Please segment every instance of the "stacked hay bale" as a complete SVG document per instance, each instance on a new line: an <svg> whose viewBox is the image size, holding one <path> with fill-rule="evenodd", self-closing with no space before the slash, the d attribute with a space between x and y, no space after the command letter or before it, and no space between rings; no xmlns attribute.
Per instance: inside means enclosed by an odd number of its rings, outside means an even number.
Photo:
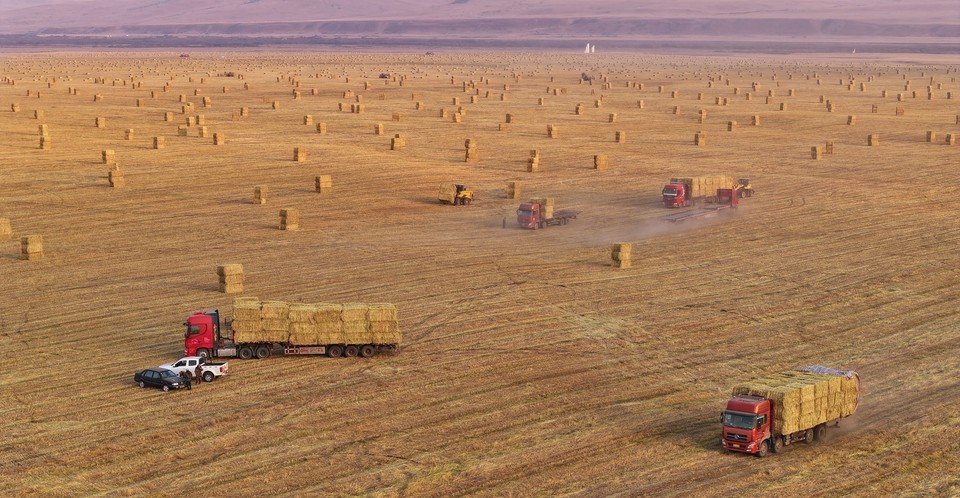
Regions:
<svg viewBox="0 0 960 498"><path fill-rule="evenodd" d="M855 125L856 123L856 116L854 115L849 115L847 119L847 125Z"/></svg>
<svg viewBox="0 0 960 498"><path fill-rule="evenodd" d="M521 195L522 187L522 182L516 181L507 182L506 189L506 194L508 199L519 199Z"/></svg>
<svg viewBox="0 0 960 498"><path fill-rule="evenodd" d="M238 343L257 342L261 336L260 323L261 304L258 298L252 297L239 297L234 299L233 306L233 320L231 326L233 333L233 340Z"/></svg>
<svg viewBox="0 0 960 498"><path fill-rule="evenodd" d="M760 126L760 116L758 115L754 115L752 119L752 125L755 126Z"/></svg>
<svg viewBox="0 0 960 498"><path fill-rule="evenodd" d="M110 165L116 164L115 150L102 150L101 155L102 160L103 164Z"/></svg>
<svg viewBox="0 0 960 498"><path fill-rule="evenodd" d="M268 187L264 185L255 186L254 191L253 203L263 205L261 204L266 204L268 189Z"/></svg>
<svg viewBox="0 0 960 498"><path fill-rule="evenodd" d="M817 425L851 415L856 411L859 401L859 379L855 373L825 373L817 371L788 371L735 386L733 390L734 395L746 395L761 396L770 400L774 405L773 429L780 434L790 434L811 428Z"/></svg>
<svg viewBox="0 0 960 498"><path fill-rule="evenodd" d="M375 135L383 135L385 131L384 129L384 125L381 123L377 123L374 127L374 131ZM446 116L441 116L444 117Z"/></svg>
<svg viewBox="0 0 960 498"><path fill-rule="evenodd" d="M926 142L930 143L934 143L936 141L937 135L936 137L936 132L932 131L927 131L926 136Z"/></svg>
<svg viewBox="0 0 960 498"><path fill-rule="evenodd" d="M401 340L398 319L398 312L395 304L380 303L382 304L370 304L367 308L367 321L369 325L369 333L370 343L377 344L399 344Z"/></svg>
<svg viewBox="0 0 960 498"><path fill-rule="evenodd" d="M295 147L293 154L293 160L296 162L304 162L306 159L306 150L301 147Z"/></svg>
<svg viewBox="0 0 960 498"><path fill-rule="evenodd" d="M372 343L372 335L368 319L368 306L364 304L354 303L346 303L342 305L341 316L341 322L343 338L345 344L363 344Z"/></svg>
<svg viewBox="0 0 960 498"><path fill-rule="evenodd" d="M43 150L48 150L52 147L52 142L50 137L45 135L41 135L43 136L40 136L40 149Z"/></svg>
<svg viewBox="0 0 960 498"><path fill-rule="evenodd" d="M558 129L557 125L549 124L547 126L547 133L548 137L554 139L559 138Z"/></svg>
<svg viewBox="0 0 960 498"><path fill-rule="evenodd" d="M106 124L105 118L101 117L97 117L95 120L95 124L97 128L101 129L105 128L105 122Z"/></svg>
<svg viewBox="0 0 960 498"><path fill-rule="evenodd" d="M225 143L225 137L223 133L218 132L213 134L213 141L214 145L224 145Z"/></svg>
<svg viewBox="0 0 960 498"><path fill-rule="evenodd" d="M868 136L868 146L878 146L879 144L879 135L877 134L871 134L869 135Z"/></svg>
<svg viewBox="0 0 960 498"><path fill-rule="evenodd" d="M613 266L619 268L629 268L631 265L631 260L632 244L628 243L616 243L612 245L611 256Z"/></svg>
<svg viewBox="0 0 960 498"><path fill-rule="evenodd" d="M610 113L608 118L608 122L611 123L616 123L618 120L618 114L616 113Z"/></svg>
<svg viewBox="0 0 960 498"><path fill-rule="evenodd" d="M703 131L699 131L695 133L695 135L694 142L696 146L705 146L705 134Z"/></svg>
<svg viewBox="0 0 960 498"><path fill-rule="evenodd" d="M541 214L544 220L553 218L554 212L555 198L551 197L546 197L544 198L535 198L530 200L530 202L535 203L539 203L542 209Z"/></svg>
<svg viewBox="0 0 960 498"><path fill-rule="evenodd" d="M594 156L594 169L602 171L607 169L608 163L607 156L604 154L599 154Z"/></svg>
<svg viewBox="0 0 960 498"><path fill-rule="evenodd" d="M43 239L41 235L31 235L27 236L21 237L21 260L29 260L34 261L43 259L44 254L43 243Z"/></svg>
<svg viewBox="0 0 960 498"><path fill-rule="evenodd" d="M125 186L125 181L123 173L117 165L113 165L115 166L108 172L108 180L111 187L118 188Z"/></svg>
<svg viewBox="0 0 960 498"><path fill-rule="evenodd" d="M299 210L292 208L280 209L280 223L279 230L299 230Z"/></svg>
<svg viewBox="0 0 960 498"><path fill-rule="evenodd" d="M326 134L327 132L327 125L325 122L321 122L316 124L316 129L317 133L322 134Z"/></svg>
<svg viewBox="0 0 960 498"><path fill-rule="evenodd" d="M825 148L824 153L831 155L834 153L834 142L828 140L825 144Z"/></svg>
<svg viewBox="0 0 960 498"><path fill-rule="evenodd" d="M470 163L475 163L479 161L479 156L478 154L476 141L473 139L465 139L465 162Z"/></svg>
<svg viewBox="0 0 960 498"><path fill-rule="evenodd" d="M615 132L615 142L620 144L625 143L626 133L623 131L619 131L619 130Z"/></svg>
<svg viewBox="0 0 960 498"><path fill-rule="evenodd" d="M727 125L727 129L730 133L731 132L735 131L738 127L738 125L737 121L728 121Z"/></svg>
<svg viewBox="0 0 960 498"><path fill-rule="evenodd" d="M153 140L153 149L163 149L165 145L165 137L160 136L156 136Z"/></svg>
<svg viewBox="0 0 960 498"><path fill-rule="evenodd" d="M129 141L134 139L135 135L134 129L126 129L125 132L125 140Z"/></svg>
<svg viewBox="0 0 960 498"><path fill-rule="evenodd" d="M332 192L332 175L320 175L315 177L315 189L317 193L328 193Z"/></svg>
<svg viewBox="0 0 960 498"><path fill-rule="evenodd" d="M7 240L12 236L12 230L10 220L7 218L0 218L0 240Z"/></svg>
<svg viewBox="0 0 960 498"><path fill-rule="evenodd" d="M951 145L951 146L956 144L956 135L953 133L947 133L945 139L945 144L947 145Z"/></svg>
<svg viewBox="0 0 960 498"><path fill-rule="evenodd" d="M402 150L405 146L406 142L405 141L405 137L401 134L397 133L395 137L391 139L391 150L397 151Z"/></svg>
<svg viewBox="0 0 960 498"><path fill-rule="evenodd" d="M811 147L811 158L815 160L820 160L822 157L823 149L819 146L815 146Z"/></svg>
<svg viewBox="0 0 960 498"><path fill-rule="evenodd" d="M540 151L535 149L530 151L530 156L528 159L528 172L538 172L540 165Z"/></svg>
<svg viewBox="0 0 960 498"><path fill-rule="evenodd" d="M243 292L244 274L242 264L226 264L217 266L217 272L219 280L219 291L223 293L236 293Z"/></svg>

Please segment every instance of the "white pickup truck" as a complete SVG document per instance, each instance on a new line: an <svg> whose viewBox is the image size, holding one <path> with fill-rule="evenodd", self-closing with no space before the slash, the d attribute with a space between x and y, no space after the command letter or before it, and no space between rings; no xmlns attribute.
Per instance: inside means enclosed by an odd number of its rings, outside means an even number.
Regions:
<svg viewBox="0 0 960 498"><path fill-rule="evenodd" d="M181 376L189 375L195 379L198 366L200 367L202 380L206 382L211 382L216 378L228 373L228 362L217 363L209 362L207 358L195 356L181 358L176 362L160 365L159 368L171 370Z"/></svg>

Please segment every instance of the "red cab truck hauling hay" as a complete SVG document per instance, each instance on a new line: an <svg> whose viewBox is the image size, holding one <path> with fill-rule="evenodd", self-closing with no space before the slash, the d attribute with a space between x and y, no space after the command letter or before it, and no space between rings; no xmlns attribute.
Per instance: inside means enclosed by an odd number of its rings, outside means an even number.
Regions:
<svg viewBox="0 0 960 498"><path fill-rule="evenodd" d="M369 357L381 352L395 352L399 350L401 336L398 324L396 307L391 304L307 304L272 301L261 302L253 298L238 298L234 303L234 317L226 329L222 330L219 310L198 311L190 315L185 323L186 327L184 350L186 356L213 357L266 358L279 351L284 355L326 355L330 357Z"/></svg>
<svg viewBox="0 0 960 498"><path fill-rule="evenodd" d="M779 453L785 445L801 441L809 444L824 439L828 425L838 425L841 419L853 414L857 409L860 398L860 380L857 372L835 370L830 368L815 366L782 373L735 386L732 396L721 415L722 429L721 445L728 451L747 453L762 457L770 452Z"/></svg>
<svg viewBox="0 0 960 498"><path fill-rule="evenodd" d="M576 219L578 212L568 210L554 211L554 198L541 198L539 199L534 199L528 202L521 203L517 211L517 217L518 223L522 228L535 229L553 225L563 225L568 224L569 220Z"/></svg>
<svg viewBox="0 0 960 498"><path fill-rule="evenodd" d="M735 209L739 207L739 198L734 189L725 188L717 189L716 194L711 203L692 210L686 210L662 216L660 220L675 223L679 223L696 219L712 217L719 213L729 213L733 211L724 211L731 208Z"/></svg>
<svg viewBox="0 0 960 498"><path fill-rule="evenodd" d="M698 202L713 197L718 189L728 189L735 188L732 176L705 176L703 177L675 177L670 179L669 183L664 186L661 193L663 204L667 207L686 207L694 205Z"/></svg>

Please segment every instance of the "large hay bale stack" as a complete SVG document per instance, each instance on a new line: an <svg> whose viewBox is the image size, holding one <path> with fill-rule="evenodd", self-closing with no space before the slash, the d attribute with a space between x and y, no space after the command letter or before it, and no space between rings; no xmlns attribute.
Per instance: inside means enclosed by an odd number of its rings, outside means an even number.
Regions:
<svg viewBox="0 0 960 498"><path fill-rule="evenodd" d="M21 252L20 259L34 261L43 259L44 254L43 239L41 235L30 235L28 236L21 237Z"/></svg>
<svg viewBox="0 0 960 498"><path fill-rule="evenodd" d="M6 240L10 239L12 235L12 231L10 219L6 218L0 218L0 240Z"/></svg>
<svg viewBox="0 0 960 498"><path fill-rule="evenodd" d="M108 165L116 164L115 150L102 150L101 155L102 163Z"/></svg>
<svg viewBox="0 0 960 498"><path fill-rule="evenodd" d="M52 144L51 138L48 136L40 136L40 141L39 146L41 150L48 150L51 148Z"/></svg>
<svg viewBox="0 0 960 498"><path fill-rule="evenodd" d="M39 136L44 137L49 136L48 125L44 124L40 124L42 125L38 125L38 130Z"/></svg>
<svg viewBox="0 0 960 498"><path fill-rule="evenodd" d="M398 318L398 313L396 305L387 303L377 303L368 305L367 310L367 319L369 326L369 333L370 343L375 344L399 344L401 340Z"/></svg>
<svg viewBox="0 0 960 498"><path fill-rule="evenodd" d="M508 199L521 199L522 182L518 181L511 181L506 183L506 195Z"/></svg>
<svg viewBox="0 0 960 498"><path fill-rule="evenodd" d="M814 371L788 371L734 386L733 395L749 395L765 397L773 402L773 427L775 431L784 434L792 434L854 413L859 403L859 379L855 373L833 371L819 367L809 367Z"/></svg>
<svg viewBox="0 0 960 498"><path fill-rule="evenodd" d="M628 243L615 243L612 245L611 254L612 266L619 268L629 268L631 265L631 260L632 244Z"/></svg>
<svg viewBox="0 0 960 498"><path fill-rule="evenodd" d="M956 143L956 135L953 133L947 133L945 139L945 144L948 145L955 145Z"/></svg>
<svg viewBox="0 0 960 498"><path fill-rule="evenodd" d="M549 124L547 126L547 134L549 138L554 139L559 138L559 133L557 125Z"/></svg>
<svg viewBox="0 0 960 498"><path fill-rule="evenodd" d="M295 147L293 151L293 161L298 162L302 162L306 161L306 150L301 147Z"/></svg>
<svg viewBox="0 0 960 498"><path fill-rule="evenodd" d="M213 144L216 145L220 146L225 144L225 137L223 133L218 132L213 134Z"/></svg>
<svg viewBox="0 0 960 498"><path fill-rule="evenodd" d="M104 129L105 128L106 120L104 117L99 117L95 118L95 126L100 129Z"/></svg>
<svg viewBox="0 0 960 498"><path fill-rule="evenodd" d="M385 132L384 126L382 123L378 123L374 125L374 131L375 135L383 135Z"/></svg>
<svg viewBox="0 0 960 498"><path fill-rule="evenodd" d="M811 147L811 158L815 160L820 160L822 157L823 149L819 146L815 146Z"/></svg>
<svg viewBox="0 0 960 498"><path fill-rule="evenodd" d="M226 264L217 266L217 273L219 281L219 292L226 293L236 293L243 292L244 274L242 264Z"/></svg>
<svg viewBox="0 0 960 498"><path fill-rule="evenodd" d="M727 131L731 132L735 131L738 127L738 125L737 121L728 121L727 126Z"/></svg>
<svg viewBox="0 0 960 498"><path fill-rule="evenodd" d="M539 203L542 207L541 215L542 215L544 219L548 219L553 218L555 201L555 197L546 197L542 198L535 198L530 200L530 202L535 203Z"/></svg>
<svg viewBox="0 0 960 498"><path fill-rule="evenodd" d="M405 137L401 134L396 134L391 140L391 150L398 151L402 150L405 146L406 142L405 141Z"/></svg>
<svg viewBox="0 0 960 498"><path fill-rule="evenodd" d="M254 187L253 199L253 203L261 205L266 204L267 199L268 187L264 185L259 185Z"/></svg>
<svg viewBox="0 0 960 498"><path fill-rule="evenodd" d="M926 136L926 142L930 143L934 143L935 142L937 137L936 132L932 131L927 131Z"/></svg>
<svg viewBox="0 0 960 498"><path fill-rule="evenodd" d="M320 175L315 177L315 191L318 193L324 193L324 194L332 192L332 175Z"/></svg>
<svg viewBox="0 0 960 498"><path fill-rule="evenodd" d="M134 139L135 137L135 133L134 129L126 129L125 132L125 140L129 141Z"/></svg>
<svg viewBox="0 0 960 498"><path fill-rule="evenodd" d="M479 156L475 139L465 139L465 162L470 163L475 163L479 161Z"/></svg>
<svg viewBox="0 0 960 498"><path fill-rule="evenodd" d="M299 229L299 218L300 220L299 210L294 208L285 208L280 210L280 221L279 230L288 230L290 231Z"/></svg>
<svg viewBox="0 0 960 498"><path fill-rule="evenodd" d="M615 132L615 142L620 144L625 143L626 135L625 131L619 130Z"/></svg>
<svg viewBox="0 0 960 498"><path fill-rule="evenodd" d="M163 149L165 146L165 137L161 136L156 136L153 140L153 149Z"/></svg>
<svg viewBox="0 0 960 498"><path fill-rule="evenodd" d="M868 142L868 146L878 146L879 144L879 135L877 134L869 134L867 142Z"/></svg>
<svg viewBox="0 0 960 498"><path fill-rule="evenodd" d="M694 140L694 144L697 146L705 146L706 142L706 140L705 133L702 131L698 131L695 135Z"/></svg>

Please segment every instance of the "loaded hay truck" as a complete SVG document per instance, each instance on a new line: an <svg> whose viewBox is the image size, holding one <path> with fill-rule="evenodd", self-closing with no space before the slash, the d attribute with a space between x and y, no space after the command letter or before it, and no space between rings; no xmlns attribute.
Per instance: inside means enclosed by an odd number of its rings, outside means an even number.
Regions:
<svg viewBox="0 0 960 498"><path fill-rule="evenodd" d="M785 445L800 441L810 444L814 442L823 440L829 425L838 425L841 419L853 414L859 405L861 389L859 375L853 371L840 371L818 365L797 370L784 372L735 386L731 397L721 415L722 429L721 445L728 451L747 453L762 457L770 452L779 453Z"/></svg>
<svg viewBox="0 0 960 498"><path fill-rule="evenodd" d="M554 197L532 199L530 202L521 203L517 211L517 216L518 224L523 228L533 229L542 228L552 225L566 225L571 219L576 219L579 212L567 210L554 211Z"/></svg>
<svg viewBox="0 0 960 498"><path fill-rule="evenodd" d="M702 176L700 177L675 177L670 179L668 184L664 186L661 192L663 204L667 207L688 207L694 205L698 202L713 199L717 189L730 189L735 187L731 176Z"/></svg>
<svg viewBox="0 0 960 498"><path fill-rule="evenodd" d="M682 211L663 216L659 219L673 223L679 223L691 220L711 217L721 213L732 213L732 209L737 209L739 206L739 197L734 189L726 188L721 188L716 190L716 195L711 201L711 203L696 209Z"/></svg>
<svg viewBox="0 0 960 498"><path fill-rule="evenodd" d="M472 190L467 190L465 186L461 184L444 183L439 186L438 200L442 203L453 204L454 206L471 204L474 197L474 194Z"/></svg>
<svg viewBox="0 0 960 498"><path fill-rule="evenodd" d="M278 301L261 301L255 298L236 298L234 302L234 318L222 331L219 310L197 311L187 318L184 345L185 355L204 357L236 357L243 359L270 357L278 348L285 355L326 355L330 357L369 357L379 352L395 352L399 350L401 339L396 306L392 304L361 304L357 303L337 304L322 303L316 304L289 303Z"/></svg>

